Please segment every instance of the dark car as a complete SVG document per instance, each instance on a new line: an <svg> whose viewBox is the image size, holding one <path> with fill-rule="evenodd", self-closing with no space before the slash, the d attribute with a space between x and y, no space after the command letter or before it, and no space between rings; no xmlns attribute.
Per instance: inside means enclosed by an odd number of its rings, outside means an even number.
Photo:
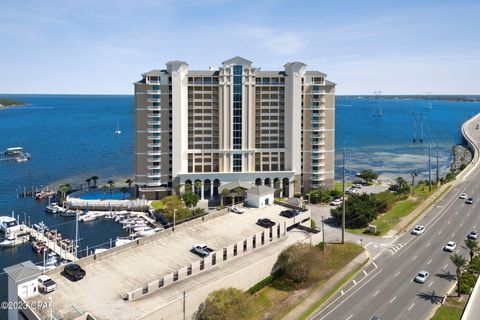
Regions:
<svg viewBox="0 0 480 320"><path fill-rule="evenodd" d="M257 225L261 226L265 228L270 228L274 226L275 226L276 223L267 218L263 218L265 219L258 219L257 224Z"/></svg>
<svg viewBox="0 0 480 320"><path fill-rule="evenodd" d="M64 271L62 273L65 277L69 278L72 281L77 281L82 279L86 275L86 271L83 269L77 264L69 264L64 267Z"/></svg>
<svg viewBox="0 0 480 320"><path fill-rule="evenodd" d="M467 199L465 203L468 204L473 204L474 203L474 199L470 197L470 198Z"/></svg>
<svg viewBox="0 0 480 320"><path fill-rule="evenodd" d="M300 211L296 209L293 209L289 210L285 210L280 213L281 216L288 218L292 218L297 215L300 214Z"/></svg>

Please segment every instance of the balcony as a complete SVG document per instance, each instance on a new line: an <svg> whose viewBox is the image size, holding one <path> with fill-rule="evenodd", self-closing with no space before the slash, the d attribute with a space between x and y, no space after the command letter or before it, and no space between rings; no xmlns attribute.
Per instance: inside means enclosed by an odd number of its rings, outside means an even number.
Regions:
<svg viewBox="0 0 480 320"><path fill-rule="evenodd" d="M147 78L146 84L153 85L160 85L161 83L161 81L159 80L151 80Z"/></svg>
<svg viewBox="0 0 480 320"><path fill-rule="evenodd" d="M151 103L153 102L157 102L160 103L161 101L161 99L159 98L148 98L147 101Z"/></svg>
<svg viewBox="0 0 480 320"><path fill-rule="evenodd" d="M147 128L147 133L160 133L163 131L159 128L149 128L148 130Z"/></svg>
<svg viewBox="0 0 480 320"><path fill-rule="evenodd" d="M325 101L325 98L315 98L317 99L312 99L311 102L321 103L325 103L326 99Z"/></svg>
<svg viewBox="0 0 480 320"><path fill-rule="evenodd" d="M147 106L147 110L150 111L159 111L161 110L161 106Z"/></svg>
<svg viewBox="0 0 480 320"><path fill-rule="evenodd" d="M151 178L159 178L161 177L161 173L150 173L146 175L148 176L146 177Z"/></svg>
<svg viewBox="0 0 480 320"><path fill-rule="evenodd" d="M161 166L159 164L158 166L154 165L155 166L148 166L146 167L150 170L161 170Z"/></svg>
<svg viewBox="0 0 480 320"><path fill-rule="evenodd" d="M160 148L161 147L161 143L148 143L147 146L150 147L156 147Z"/></svg>
<svg viewBox="0 0 480 320"><path fill-rule="evenodd" d="M162 152L160 151L152 151L154 150L150 151L151 150L147 151L147 155L152 156L158 156L162 154Z"/></svg>
<svg viewBox="0 0 480 320"><path fill-rule="evenodd" d="M314 160L325 160L325 156L323 155L314 155L316 154L312 155L311 159Z"/></svg>
<svg viewBox="0 0 480 320"><path fill-rule="evenodd" d="M159 121L147 121L147 124L150 125L161 125L161 122Z"/></svg>
<svg viewBox="0 0 480 320"><path fill-rule="evenodd" d="M152 121L160 121L160 116L161 118L160 114L147 114L149 115L146 117L151 118L155 119Z"/></svg>
<svg viewBox="0 0 480 320"><path fill-rule="evenodd" d="M150 140L155 140L160 139L160 136L147 136L147 139Z"/></svg>
<svg viewBox="0 0 480 320"><path fill-rule="evenodd" d="M147 93L150 94L161 94L161 91L159 90L147 90Z"/></svg>
<svg viewBox="0 0 480 320"><path fill-rule="evenodd" d="M150 187L158 187L162 186L163 183L160 181L156 182L151 182L147 183L147 186Z"/></svg>
<svg viewBox="0 0 480 320"><path fill-rule="evenodd" d="M149 158L148 157L147 162L151 163L158 162L162 161L160 159L160 158Z"/></svg>

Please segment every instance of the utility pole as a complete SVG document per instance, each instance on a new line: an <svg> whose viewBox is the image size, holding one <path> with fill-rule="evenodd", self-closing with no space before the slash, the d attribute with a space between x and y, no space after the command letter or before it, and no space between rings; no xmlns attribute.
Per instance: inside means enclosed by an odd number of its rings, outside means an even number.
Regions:
<svg viewBox="0 0 480 320"><path fill-rule="evenodd" d="M415 192L415 180L416 172L414 171L411 172L412 180L412 196L414 196Z"/></svg>
<svg viewBox="0 0 480 320"><path fill-rule="evenodd" d="M431 144L429 144L429 192L433 191L432 190L432 185L431 168Z"/></svg>
<svg viewBox="0 0 480 320"><path fill-rule="evenodd" d="M176 209L174 209L173 212L173 226L172 231L175 231L176 217Z"/></svg>
<svg viewBox="0 0 480 320"><path fill-rule="evenodd" d="M416 141L416 119L414 111L412 114L413 118L413 143L417 142Z"/></svg>
<svg viewBox="0 0 480 320"><path fill-rule="evenodd" d="M78 220L79 216L78 215L78 211L76 211L76 217L75 234L75 244L74 242L75 248L74 246L75 252L75 261L78 260L78 255L77 257L78 251Z"/></svg>
<svg viewBox="0 0 480 320"><path fill-rule="evenodd" d="M421 117L421 121L420 126L421 124L421 130L420 143L423 143L423 112L420 113Z"/></svg>
<svg viewBox="0 0 480 320"><path fill-rule="evenodd" d="M344 244L345 242L345 209L346 211L345 204L345 150L343 150L343 175L342 192L343 196L342 201L342 239L341 243Z"/></svg>
<svg viewBox="0 0 480 320"><path fill-rule="evenodd" d="M436 147L436 182L437 186L439 182L439 159L438 148L438 144Z"/></svg>

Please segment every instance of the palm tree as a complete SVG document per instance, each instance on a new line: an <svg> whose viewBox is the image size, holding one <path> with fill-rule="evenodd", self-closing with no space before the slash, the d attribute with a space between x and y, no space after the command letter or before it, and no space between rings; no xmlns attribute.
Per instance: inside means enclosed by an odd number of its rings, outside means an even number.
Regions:
<svg viewBox="0 0 480 320"><path fill-rule="evenodd" d="M478 252L480 248L479 248L478 244L475 240L469 239L465 239L465 246L469 249L470 259L471 260L472 260L476 252Z"/></svg>
<svg viewBox="0 0 480 320"><path fill-rule="evenodd" d="M89 189L90 187L90 186L92 179L91 178L87 178L85 181L87 182L88 186Z"/></svg>
<svg viewBox="0 0 480 320"><path fill-rule="evenodd" d="M109 188L112 194L113 194L113 191L115 184L113 180L110 180L106 183L108 184L108 188Z"/></svg>
<svg viewBox="0 0 480 320"><path fill-rule="evenodd" d="M93 183L93 187L96 187L97 183L97 180L100 178L97 176L92 176L91 179Z"/></svg>
<svg viewBox="0 0 480 320"><path fill-rule="evenodd" d="M128 179L124 182L127 183L129 188L130 188L132 183L133 183L133 180L129 178L130 179Z"/></svg>
<svg viewBox="0 0 480 320"><path fill-rule="evenodd" d="M59 186L58 190L61 194L61 199L62 204L66 197L66 194L71 188L70 184L63 184Z"/></svg>
<svg viewBox="0 0 480 320"><path fill-rule="evenodd" d="M123 187L120 189L123 194L123 199L125 199L125 196L129 189L127 187Z"/></svg>
<svg viewBox="0 0 480 320"><path fill-rule="evenodd" d="M455 266L456 266L457 284L457 289L458 297L460 297L460 279L462 271L462 270L465 266L467 262L467 260L460 255L456 254L455 254L451 256L450 255L450 259Z"/></svg>
<svg viewBox="0 0 480 320"><path fill-rule="evenodd" d="M405 187L407 182L406 181L404 178L399 176L395 180L399 188L401 189Z"/></svg>
<svg viewBox="0 0 480 320"><path fill-rule="evenodd" d="M106 192L109 188L109 186L105 185L104 185L100 188L103 192L105 196Z"/></svg>
<svg viewBox="0 0 480 320"><path fill-rule="evenodd" d="M195 184L195 190L198 190L198 192L200 195L201 198L201 186L202 184L200 180L196 180L194 186Z"/></svg>
<svg viewBox="0 0 480 320"><path fill-rule="evenodd" d="M230 191L229 190L225 188L225 190L224 188L221 192L221 206L225 205L224 204L224 198L230 195Z"/></svg>

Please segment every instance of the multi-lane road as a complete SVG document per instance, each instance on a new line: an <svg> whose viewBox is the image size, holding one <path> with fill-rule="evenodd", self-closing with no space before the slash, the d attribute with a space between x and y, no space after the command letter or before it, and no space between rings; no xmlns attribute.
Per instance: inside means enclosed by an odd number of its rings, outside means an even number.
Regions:
<svg viewBox="0 0 480 320"><path fill-rule="evenodd" d="M396 241L392 243L352 280L348 283L319 310L313 314L312 319L321 320L368 320L375 316L381 319L409 319L416 320L427 319L434 309L436 305L440 304L447 291L455 282L455 267L449 258L453 254L443 251L444 245L449 241L454 241L458 244L455 252L468 258L468 252L464 245L464 241L471 230L480 229L480 173L477 169L464 181L458 184L448 192L446 196L424 215L417 223L426 226L426 231L421 235L412 235L409 231L398 237ZM424 284L420 284L413 281L414 277L421 270L429 271L430 276ZM463 191L476 200L472 206L467 204L459 196ZM480 133L475 132L471 135L480 142Z"/></svg>

